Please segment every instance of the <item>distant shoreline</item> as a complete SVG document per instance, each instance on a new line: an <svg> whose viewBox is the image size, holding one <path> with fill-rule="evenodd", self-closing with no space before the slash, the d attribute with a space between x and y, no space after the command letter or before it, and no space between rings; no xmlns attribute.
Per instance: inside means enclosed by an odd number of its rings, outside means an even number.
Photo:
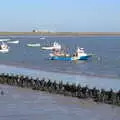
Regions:
<svg viewBox="0 0 120 120"><path fill-rule="evenodd" d="M9 35L36 35L47 36L45 35L50 36L106 36L104 35L113 36L120 36L120 32L0 32L0 36Z"/></svg>

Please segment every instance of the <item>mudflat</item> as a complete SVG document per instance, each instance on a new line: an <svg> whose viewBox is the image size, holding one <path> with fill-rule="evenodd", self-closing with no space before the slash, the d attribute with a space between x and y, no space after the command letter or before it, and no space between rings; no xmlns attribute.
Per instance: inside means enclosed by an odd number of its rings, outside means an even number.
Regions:
<svg viewBox="0 0 120 120"><path fill-rule="evenodd" d="M30 89L21 88L8 86L9 85L0 85L0 91L3 91L3 94L0 95L0 119L3 120L18 120L25 119L34 120L32 119L38 120L42 119L49 120L54 120L58 119L59 120L63 119L68 120L80 120L78 119L87 120L120 120L120 107L108 105L100 103L99 104L94 102L90 99L88 99L84 100L71 97L61 96L63 95L49 94L45 92L35 91L34 91Z"/></svg>

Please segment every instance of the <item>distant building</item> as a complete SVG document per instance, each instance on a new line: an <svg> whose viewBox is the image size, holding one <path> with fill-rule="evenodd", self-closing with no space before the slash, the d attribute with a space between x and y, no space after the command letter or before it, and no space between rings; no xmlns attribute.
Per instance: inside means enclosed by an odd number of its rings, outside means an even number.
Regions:
<svg viewBox="0 0 120 120"><path fill-rule="evenodd" d="M32 33L33 32L38 32L38 30L33 29Z"/></svg>
<svg viewBox="0 0 120 120"><path fill-rule="evenodd" d="M45 30L41 29L42 30L38 29L40 30L33 29L32 33L33 32L55 32L51 30L52 31L48 30L44 29Z"/></svg>

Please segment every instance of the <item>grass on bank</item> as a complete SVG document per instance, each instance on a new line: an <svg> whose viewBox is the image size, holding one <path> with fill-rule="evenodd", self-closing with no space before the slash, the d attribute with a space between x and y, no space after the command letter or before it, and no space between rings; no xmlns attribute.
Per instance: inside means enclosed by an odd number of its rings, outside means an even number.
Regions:
<svg viewBox="0 0 120 120"><path fill-rule="evenodd" d="M0 32L0 35L43 35L58 36L100 36L104 35L102 36L106 35L110 35L115 36L113 35L117 36L115 35L120 35L120 32Z"/></svg>

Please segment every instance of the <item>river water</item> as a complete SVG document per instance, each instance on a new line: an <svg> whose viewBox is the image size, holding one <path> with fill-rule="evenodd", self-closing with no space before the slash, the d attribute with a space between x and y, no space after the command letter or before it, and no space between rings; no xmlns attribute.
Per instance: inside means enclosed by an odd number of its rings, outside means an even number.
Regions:
<svg viewBox="0 0 120 120"><path fill-rule="evenodd" d="M41 36L35 35L37 36L25 35L27 36L20 35L22 36L0 36L0 39L6 38L5 39L9 38L15 40L19 40L21 44L8 44L10 47L10 52L6 54L4 54L0 53L0 61L1 65L4 64L9 65L16 66L19 68L23 68L33 69L38 72L41 76L44 73L47 73L44 75L48 77L55 76L51 78L63 80L65 81L66 79L76 83L81 82L84 84L88 84L91 86L95 86L112 88L119 89L120 75L120 36L110 36L78 37L73 37L49 36L45 36L45 39L40 39ZM54 41L59 42L66 51L72 54L75 50L76 47L83 47L87 53L91 53L95 55L87 61L79 61L75 62L71 61L55 61L49 60L49 55L50 51L41 50L40 47L36 48L27 47L26 44L31 43L40 43L42 47L43 46L49 45L53 43ZM23 69L21 70L22 69L17 70L9 69L8 72L14 72L18 71L18 73L24 72L23 71ZM1 68L1 72L3 72L2 70ZM41 74L39 73L41 72L43 73ZM35 71L34 74L36 73Z"/></svg>

